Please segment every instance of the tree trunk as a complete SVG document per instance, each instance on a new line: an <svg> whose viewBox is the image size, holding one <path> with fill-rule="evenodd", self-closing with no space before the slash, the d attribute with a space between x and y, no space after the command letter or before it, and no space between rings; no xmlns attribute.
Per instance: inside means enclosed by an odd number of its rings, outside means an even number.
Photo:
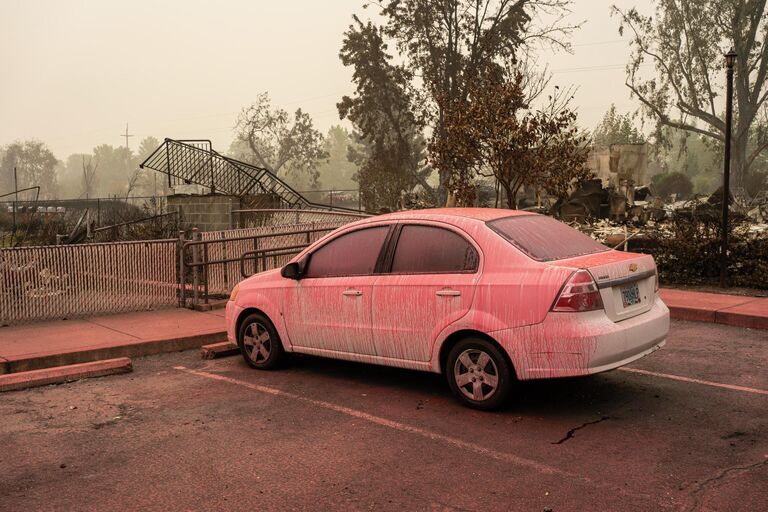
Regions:
<svg viewBox="0 0 768 512"><path fill-rule="evenodd" d="M739 190L743 188L745 183L745 177L748 170L746 167L748 143L748 131L743 131L739 130L732 140L732 155L730 175L730 190Z"/></svg>
<svg viewBox="0 0 768 512"><path fill-rule="evenodd" d="M517 197L521 184L513 188L505 187L506 199L509 210L510 209L516 210L518 208L517 201Z"/></svg>
<svg viewBox="0 0 768 512"><path fill-rule="evenodd" d="M450 169L439 169L439 183L437 191L437 196L438 206L443 206L447 205L448 195L448 185L450 182L451 174L452 174Z"/></svg>

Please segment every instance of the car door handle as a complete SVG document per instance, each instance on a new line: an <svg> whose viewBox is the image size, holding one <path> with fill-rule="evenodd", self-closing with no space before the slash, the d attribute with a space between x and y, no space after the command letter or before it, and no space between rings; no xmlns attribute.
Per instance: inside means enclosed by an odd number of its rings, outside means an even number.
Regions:
<svg viewBox="0 0 768 512"><path fill-rule="evenodd" d="M444 289L436 292L437 297L438 296L449 297L460 296L461 292L457 290L448 289Z"/></svg>
<svg viewBox="0 0 768 512"><path fill-rule="evenodd" d="M353 289L349 289L342 292L342 295L347 296L360 296L362 295L362 291Z"/></svg>

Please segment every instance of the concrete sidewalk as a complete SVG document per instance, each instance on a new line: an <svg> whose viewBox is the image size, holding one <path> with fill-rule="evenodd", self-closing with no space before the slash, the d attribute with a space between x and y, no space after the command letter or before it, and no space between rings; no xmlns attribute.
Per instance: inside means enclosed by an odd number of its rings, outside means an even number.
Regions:
<svg viewBox="0 0 768 512"><path fill-rule="evenodd" d="M694 321L717 323L740 327L763 329L768 329L768 298L762 298L714 293L708 293L666 288L661 288L660 295L669 308L672 318Z"/></svg>
<svg viewBox="0 0 768 512"><path fill-rule="evenodd" d="M226 340L223 310L200 312L183 309L162 309L162 310L106 315L79 319L41 322L32 324L0 328L0 374L11 373L120 357L139 356L197 348L203 345Z"/></svg>

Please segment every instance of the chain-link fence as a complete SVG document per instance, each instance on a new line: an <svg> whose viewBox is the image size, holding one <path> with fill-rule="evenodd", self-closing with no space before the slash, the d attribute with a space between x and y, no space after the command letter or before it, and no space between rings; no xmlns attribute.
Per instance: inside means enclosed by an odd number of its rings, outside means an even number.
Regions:
<svg viewBox="0 0 768 512"><path fill-rule="evenodd" d="M5 325L40 320L75 317L96 314L144 310L158 307L175 305L177 301L176 267L177 239L146 241L0 249L0 324Z"/></svg>
<svg viewBox="0 0 768 512"><path fill-rule="evenodd" d="M335 229L361 217L327 212L299 211L298 224L294 211L270 212L269 219L277 222L272 225L210 232L193 231L190 238L183 235L176 239L11 248L0 249L0 325L101 314L143 310L174 305L195 306L208 303L209 298L225 297L244 275L281 266L302 249Z"/></svg>

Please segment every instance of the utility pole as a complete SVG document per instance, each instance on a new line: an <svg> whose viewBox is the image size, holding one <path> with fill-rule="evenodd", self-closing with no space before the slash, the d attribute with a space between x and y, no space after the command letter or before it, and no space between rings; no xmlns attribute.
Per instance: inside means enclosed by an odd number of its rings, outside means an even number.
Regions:
<svg viewBox="0 0 768 512"><path fill-rule="evenodd" d="M18 185L17 168L15 165L13 170L14 174L14 199L12 207L13 211L12 215L13 221L13 226L12 230L11 243L14 244L15 235L17 227L16 222L16 211L18 207Z"/></svg>
<svg viewBox="0 0 768 512"><path fill-rule="evenodd" d="M129 138L134 136L131 134L129 134L128 127L128 123L126 123L125 133L120 136L125 138L125 144L126 148L129 148Z"/></svg>
<svg viewBox="0 0 768 512"><path fill-rule="evenodd" d="M722 200L721 250L720 257L720 287L727 287L728 279L728 259L727 255L728 247L728 222L730 195L729 187L731 154L732 120L733 110L733 87L734 65L738 55L732 47L729 52L725 55L726 73L727 77L726 104L724 160L724 172L723 177Z"/></svg>

